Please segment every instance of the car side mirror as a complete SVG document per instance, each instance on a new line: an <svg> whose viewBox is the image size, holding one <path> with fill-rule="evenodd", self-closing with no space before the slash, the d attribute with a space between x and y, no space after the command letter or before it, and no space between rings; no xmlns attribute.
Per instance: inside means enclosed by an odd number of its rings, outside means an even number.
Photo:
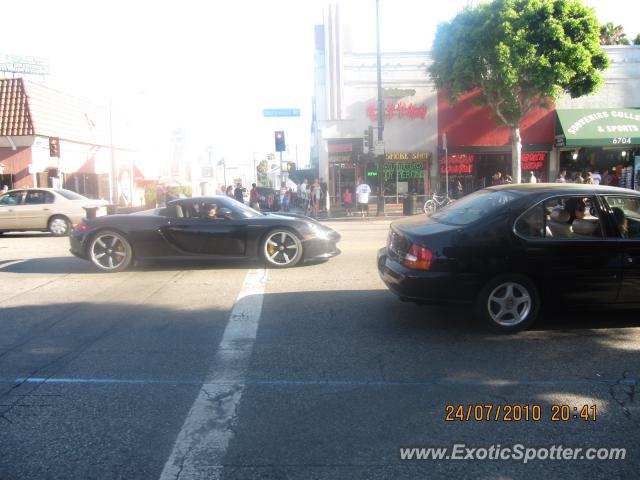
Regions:
<svg viewBox="0 0 640 480"><path fill-rule="evenodd" d="M217 216L221 218L228 219L228 220L232 219L232 211L229 209L224 207L219 209L218 208Z"/></svg>

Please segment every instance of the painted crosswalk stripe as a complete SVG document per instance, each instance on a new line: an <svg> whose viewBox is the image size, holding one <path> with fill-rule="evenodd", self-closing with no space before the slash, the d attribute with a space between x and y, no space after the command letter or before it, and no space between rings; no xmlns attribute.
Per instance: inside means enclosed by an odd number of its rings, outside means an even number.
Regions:
<svg viewBox="0 0 640 480"><path fill-rule="evenodd" d="M178 479L216 479L222 476L222 462L237 420L236 414L245 385L245 379L251 356L262 309L264 291L267 278L267 271L263 269L253 269L248 272L231 314L208 376L197 396L177 437L171 454L165 465L160 477L161 480Z"/></svg>

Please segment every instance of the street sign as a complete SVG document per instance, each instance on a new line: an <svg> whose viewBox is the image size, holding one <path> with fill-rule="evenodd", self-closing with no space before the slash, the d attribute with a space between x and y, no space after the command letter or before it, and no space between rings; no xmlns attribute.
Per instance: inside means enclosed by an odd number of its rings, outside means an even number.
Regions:
<svg viewBox="0 0 640 480"><path fill-rule="evenodd" d="M300 114L300 109L296 108L278 108L274 109L263 109L263 117L300 117L301 113Z"/></svg>
<svg viewBox="0 0 640 480"><path fill-rule="evenodd" d="M385 154L385 150L384 141L376 141L374 147L374 154L377 156L383 155Z"/></svg>
<svg viewBox="0 0 640 480"><path fill-rule="evenodd" d="M48 75L49 73L49 65L46 59L39 57L5 54L0 54L0 72L5 72L17 74Z"/></svg>

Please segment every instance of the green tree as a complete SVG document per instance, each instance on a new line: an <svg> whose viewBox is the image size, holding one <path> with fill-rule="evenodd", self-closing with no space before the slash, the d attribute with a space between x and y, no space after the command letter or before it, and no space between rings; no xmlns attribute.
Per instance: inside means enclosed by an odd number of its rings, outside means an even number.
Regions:
<svg viewBox="0 0 640 480"><path fill-rule="evenodd" d="M433 63L429 72L437 87L446 89L452 100L467 92L479 90L479 103L490 105L498 119L511 130L513 180L518 184L521 180L521 148L520 123L527 113L537 107L549 108L550 100L556 100L566 92L575 98L594 92L603 82L599 72L607 68L609 59L599 46L599 24L592 9L587 8L578 0L495 0L462 11L450 22L439 25L432 49Z"/></svg>
<svg viewBox="0 0 640 480"><path fill-rule="evenodd" d="M640 45L640 34L639 34L634 38L633 43L635 45Z"/></svg>
<svg viewBox="0 0 640 480"><path fill-rule="evenodd" d="M621 25L614 26L613 22L609 22L600 26L600 45L629 45L630 43L626 36L623 26Z"/></svg>
<svg viewBox="0 0 640 480"><path fill-rule="evenodd" d="M256 167L257 171L257 176L258 186L265 187L272 187L271 182L267 176L269 167L267 160L263 158Z"/></svg>

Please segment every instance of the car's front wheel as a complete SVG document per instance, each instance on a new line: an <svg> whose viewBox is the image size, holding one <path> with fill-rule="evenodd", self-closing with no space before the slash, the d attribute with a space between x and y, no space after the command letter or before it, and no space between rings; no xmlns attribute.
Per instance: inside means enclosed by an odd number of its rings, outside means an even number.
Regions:
<svg viewBox="0 0 640 480"><path fill-rule="evenodd" d="M48 223L48 229L51 234L55 236L65 236L69 234L71 229L71 223L66 217L60 216L52 216Z"/></svg>
<svg viewBox="0 0 640 480"><path fill-rule="evenodd" d="M295 233L287 230L276 230L268 233L262 245L262 255L268 265L272 267L279 268L293 267L301 260L303 253L303 247L301 241Z"/></svg>
<svg viewBox="0 0 640 480"><path fill-rule="evenodd" d="M93 264L100 270L104 272L116 272L121 271L127 268L133 259L133 252L131 246L125 237L118 232L108 231L101 231L96 234L89 243L89 257Z"/></svg>
<svg viewBox="0 0 640 480"><path fill-rule="evenodd" d="M487 283L478 296L476 307L478 316L493 330L500 333L513 333L528 328L534 322L538 315L540 307L540 300L537 288L527 277L516 274L509 274L496 277Z"/></svg>

